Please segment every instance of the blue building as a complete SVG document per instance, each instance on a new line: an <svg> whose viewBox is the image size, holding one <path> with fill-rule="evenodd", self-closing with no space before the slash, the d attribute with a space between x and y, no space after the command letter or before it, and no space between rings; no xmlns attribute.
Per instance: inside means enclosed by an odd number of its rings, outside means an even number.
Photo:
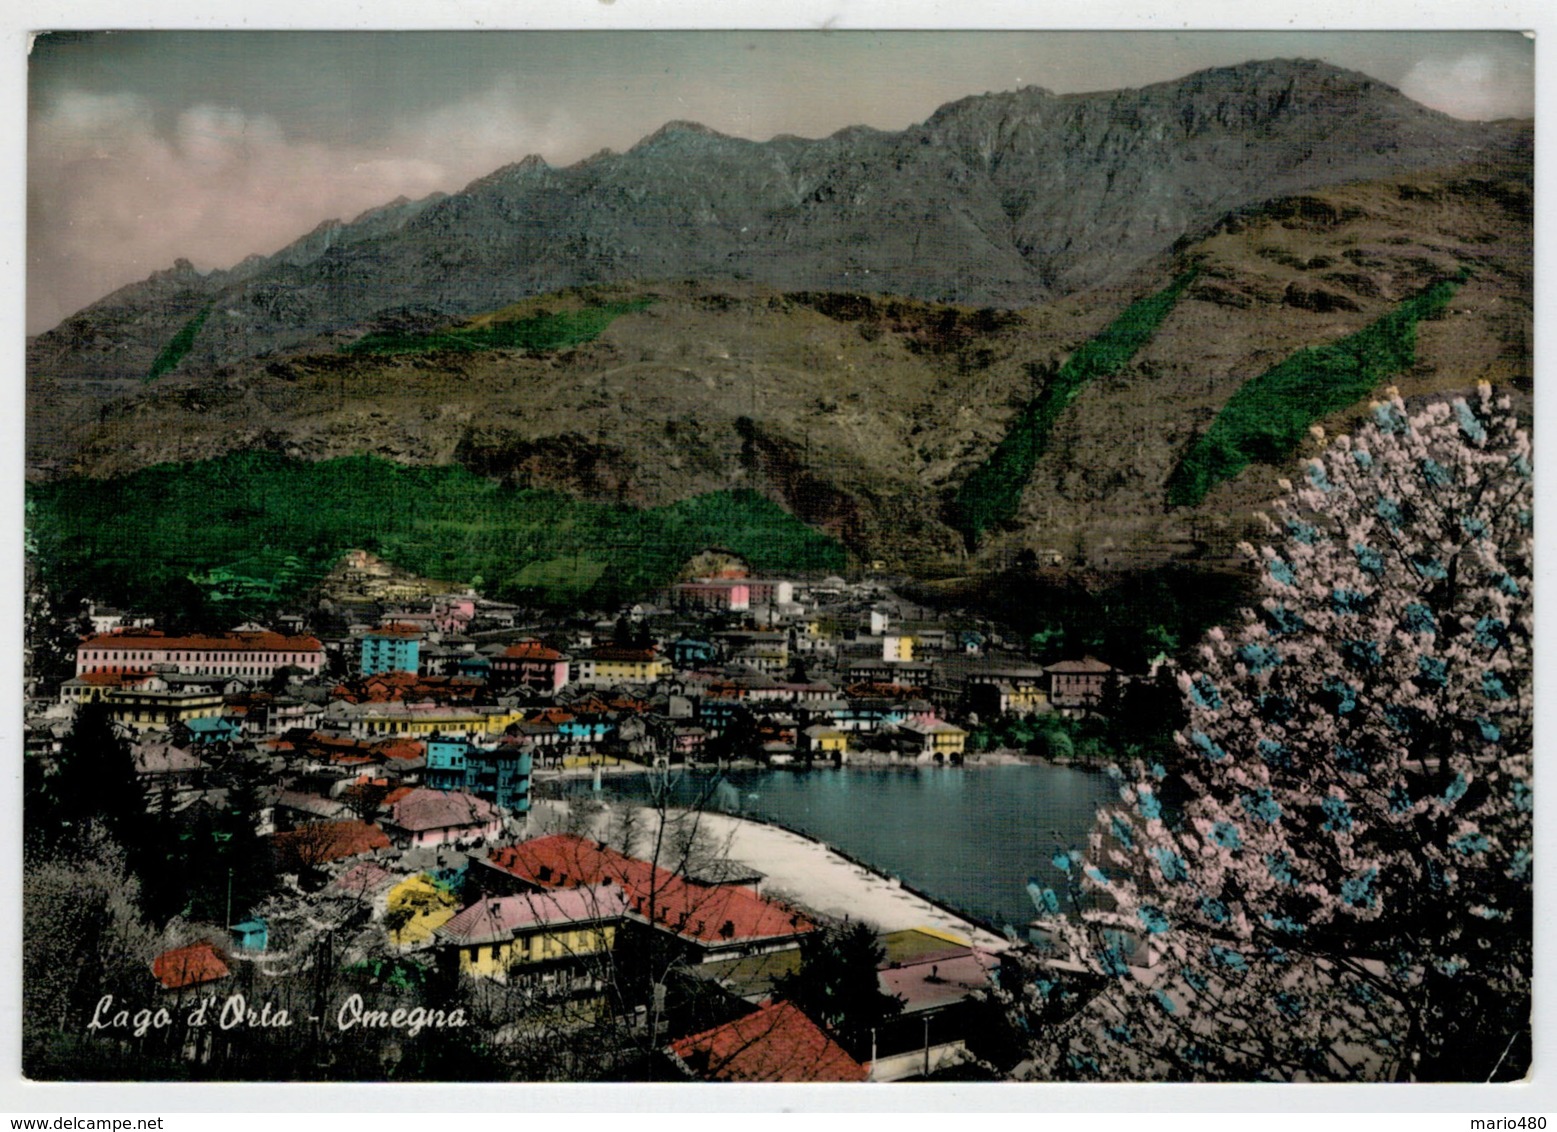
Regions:
<svg viewBox="0 0 1557 1132"><path fill-rule="evenodd" d="M422 632L414 627L391 625L378 628L366 633L361 640L360 669L362 675L367 676L385 672L403 672L418 673Z"/></svg>
<svg viewBox="0 0 1557 1132"><path fill-rule="evenodd" d="M436 735L428 738L424 779L425 785L432 789L471 793L521 816L527 815L530 809L530 790L533 760L529 744L503 743L490 749L477 746L466 739Z"/></svg>

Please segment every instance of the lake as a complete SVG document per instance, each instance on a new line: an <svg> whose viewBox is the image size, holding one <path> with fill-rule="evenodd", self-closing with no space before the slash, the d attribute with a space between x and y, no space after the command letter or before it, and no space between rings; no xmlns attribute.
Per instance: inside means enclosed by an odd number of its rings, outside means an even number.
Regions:
<svg viewBox="0 0 1557 1132"><path fill-rule="evenodd" d="M1100 770L1028 764L971 768L859 768L800 771L760 770L726 772L715 792L715 809L770 820L822 841L877 870L893 875L939 902L988 923L1021 925L1036 915L1025 886L1033 875L1046 884L1057 886L1063 877L1050 862L1057 849L1085 849L1098 806L1117 800L1116 784ZM602 797L645 800L651 787L647 775L608 776L602 784ZM687 796L706 789L712 772L696 772L680 785ZM588 782L576 782L576 789L589 790Z"/></svg>

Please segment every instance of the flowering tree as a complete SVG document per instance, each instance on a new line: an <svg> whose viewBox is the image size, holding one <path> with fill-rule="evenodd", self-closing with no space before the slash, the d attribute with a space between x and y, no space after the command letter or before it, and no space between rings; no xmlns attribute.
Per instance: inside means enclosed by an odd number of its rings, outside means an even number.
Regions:
<svg viewBox="0 0 1557 1132"><path fill-rule="evenodd" d="M1330 445L1268 519L1272 545L1258 552L1264 600L1233 629L1211 631L1199 651L1199 670L1179 677L1190 715L1174 765L1135 766L1117 807L1102 813L1088 852L1055 859L1073 875L1076 915L1057 918L1051 954L1021 991L1041 1070L1055 1077L1119 1079L1480 1080L1521 1076L1528 1066L1531 953L1531 478L1529 438L1485 385L1473 402L1438 403L1411 417L1397 394L1374 408L1374 423ZM1057 914L1062 898L1039 892Z"/></svg>

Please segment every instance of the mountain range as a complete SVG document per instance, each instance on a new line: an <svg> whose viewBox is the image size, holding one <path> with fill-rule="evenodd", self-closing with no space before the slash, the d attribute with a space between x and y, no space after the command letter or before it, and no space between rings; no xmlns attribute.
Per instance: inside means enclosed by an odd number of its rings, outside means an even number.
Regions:
<svg viewBox="0 0 1557 1132"><path fill-rule="evenodd" d="M748 141L674 121L622 154L605 152L563 169L529 156L451 194L392 202L347 222L329 221L279 252L203 274L184 261L100 300L28 342L28 473L106 475L253 446L314 459L364 450L411 462L459 462L486 474L602 499L654 505L725 486L754 487L867 556L908 562L963 553L945 501L1078 348L1130 304L1190 270L1194 278L1154 336L1123 368L1089 383L1059 417L1015 514L977 548L987 556L1019 548L1110 565L1192 554L1238 536L1249 507L1271 492L1279 467L1220 486L1196 508L1166 509L1161 490L1177 459L1242 382L1297 350L1352 334L1433 280L1469 271L1448 311L1419 329L1414 362L1397 380L1409 394L1462 388L1489 376L1529 392L1531 123L1469 123L1427 109L1379 81L1313 61L1275 60L1222 68L1139 89L1060 96L1037 87L961 99L901 133L854 127L825 138ZM606 310L595 332L550 345L479 334ZM453 330L460 349L373 351L362 346Z"/></svg>

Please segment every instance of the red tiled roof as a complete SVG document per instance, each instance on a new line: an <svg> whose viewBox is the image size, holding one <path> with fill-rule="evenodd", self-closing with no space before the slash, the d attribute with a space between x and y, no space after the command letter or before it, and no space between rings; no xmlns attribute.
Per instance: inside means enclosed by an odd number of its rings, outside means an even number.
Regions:
<svg viewBox="0 0 1557 1132"><path fill-rule="evenodd" d="M246 651L323 651L319 639L309 636L290 636L268 631L177 637L168 637L156 631L124 631L90 636L83 639L80 648L96 647L126 649L167 650Z"/></svg>
<svg viewBox="0 0 1557 1132"><path fill-rule="evenodd" d="M416 788L393 804L388 821L396 827L411 832L472 826L485 826L500 817L494 806L481 798L463 792Z"/></svg>
<svg viewBox="0 0 1557 1132"><path fill-rule="evenodd" d="M372 749L375 755L390 760L410 761L424 758L426 752L424 742L417 740L399 738L383 740L372 745Z"/></svg>
<svg viewBox="0 0 1557 1132"><path fill-rule="evenodd" d="M525 642L508 647L501 656L507 658L541 660L553 661L562 659L562 654L537 642Z"/></svg>
<svg viewBox="0 0 1557 1132"><path fill-rule="evenodd" d="M388 806L392 806L397 802L409 795L415 788L408 786L401 786L392 790L387 794L382 801L382 805Z"/></svg>
<svg viewBox="0 0 1557 1132"><path fill-rule="evenodd" d="M552 888L599 884L608 881L621 885L629 898L629 911L647 921L652 914L655 925L680 936L712 945L740 940L793 937L815 930L807 918L745 887L733 885L710 886L694 884L672 872L571 834L558 834L491 851L488 858L493 865L536 887Z"/></svg>
<svg viewBox="0 0 1557 1132"><path fill-rule="evenodd" d="M1112 666L1092 656L1088 656L1080 660L1071 660L1063 661L1047 666L1044 671L1049 673L1070 674L1106 674L1114 671Z"/></svg>
<svg viewBox="0 0 1557 1132"><path fill-rule="evenodd" d="M166 990L182 989L225 978L230 974L229 968L210 942L202 942L165 952L157 956L152 963L152 972Z"/></svg>
<svg viewBox="0 0 1557 1132"><path fill-rule="evenodd" d="M345 859L388 847L390 842L386 834L376 826L366 824L359 820L310 823L295 830L273 834L272 841L277 850L307 857L316 864Z"/></svg>
<svg viewBox="0 0 1557 1132"><path fill-rule="evenodd" d="M147 671L127 669L116 669L107 671L100 671L84 673L74 678L87 684L101 686L116 686L133 683L147 678L153 674Z"/></svg>
<svg viewBox="0 0 1557 1132"><path fill-rule="evenodd" d="M857 1082L866 1080L869 1071L793 1004L785 1002L765 1006L735 1021L673 1042L669 1051L690 1074L705 1080L740 1082Z"/></svg>
<svg viewBox="0 0 1557 1132"><path fill-rule="evenodd" d="M364 637L393 638L421 638L426 631L419 626L403 624L392 624L378 627L365 633Z"/></svg>

